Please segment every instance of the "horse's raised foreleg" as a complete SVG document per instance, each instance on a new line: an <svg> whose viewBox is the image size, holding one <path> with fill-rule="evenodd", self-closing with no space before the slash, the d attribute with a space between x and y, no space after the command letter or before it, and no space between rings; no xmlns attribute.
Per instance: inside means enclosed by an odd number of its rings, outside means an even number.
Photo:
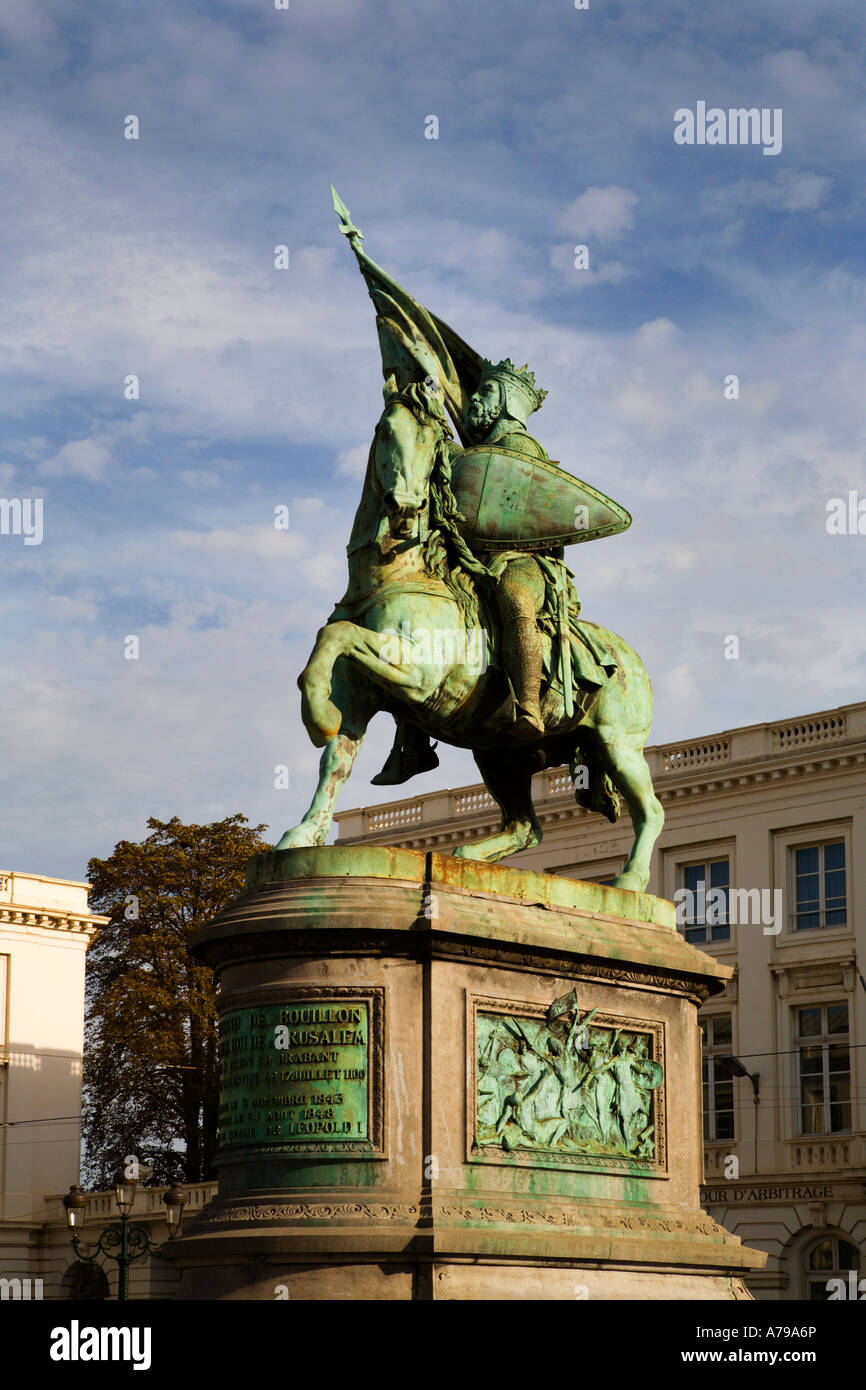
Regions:
<svg viewBox="0 0 866 1390"><path fill-rule="evenodd" d="M372 675L409 688L421 687L421 676L418 666L401 662L402 650L400 641L393 632L375 632L348 621L337 621L328 624L319 631L313 652L298 681L302 696L302 718L310 738L316 748L325 746L341 731L342 717L341 707L332 698L331 683L335 663L340 656L352 659Z"/></svg>
<svg viewBox="0 0 866 1390"><path fill-rule="evenodd" d="M279 850L324 844L329 834L339 793L349 776L361 745L373 710L372 696L367 697L350 682L351 672L339 666L333 676L333 694L339 706L341 730L327 741L320 760L318 784L311 805L299 824L286 832L275 847Z"/></svg>
<svg viewBox="0 0 866 1390"><path fill-rule="evenodd" d="M502 827L498 834L476 842L458 847L454 852L455 857L493 862L539 844L542 838L542 831L533 809L531 791L532 772L538 766L531 754L509 753L492 750L474 753L475 759L487 789L497 802L502 813Z"/></svg>

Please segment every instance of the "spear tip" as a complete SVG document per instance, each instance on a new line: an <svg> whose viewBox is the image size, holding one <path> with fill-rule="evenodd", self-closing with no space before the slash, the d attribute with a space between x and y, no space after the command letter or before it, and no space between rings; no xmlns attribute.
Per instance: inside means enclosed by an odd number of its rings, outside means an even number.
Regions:
<svg viewBox="0 0 866 1390"><path fill-rule="evenodd" d="M354 226L348 209L334 187L333 183L329 183L332 195L333 206L340 219L340 231L350 239L350 243L355 246L357 241L363 240L363 235L358 228Z"/></svg>

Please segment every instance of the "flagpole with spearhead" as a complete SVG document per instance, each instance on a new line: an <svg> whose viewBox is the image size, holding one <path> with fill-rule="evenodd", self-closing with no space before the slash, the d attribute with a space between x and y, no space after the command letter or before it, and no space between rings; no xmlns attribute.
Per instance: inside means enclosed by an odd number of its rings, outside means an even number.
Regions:
<svg viewBox="0 0 866 1390"><path fill-rule="evenodd" d="M363 239L363 233L353 223L348 209L334 187L332 182L330 187L334 209L340 219L340 232L348 238L353 251L357 254L360 249L360 243Z"/></svg>

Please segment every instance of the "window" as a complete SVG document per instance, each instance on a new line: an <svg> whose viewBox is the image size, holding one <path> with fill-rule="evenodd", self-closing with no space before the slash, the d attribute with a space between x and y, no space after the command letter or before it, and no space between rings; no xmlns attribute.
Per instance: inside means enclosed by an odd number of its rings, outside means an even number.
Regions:
<svg viewBox="0 0 866 1390"><path fill-rule="evenodd" d="M860 1272L859 1249L847 1240L837 1237L826 1237L810 1248L806 1256L806 1296L809 1301L827 1301L832 1291L827 1287L830 1280L841 1280L844 1285L848 1285L847 1272L852 1270Z"/></svg>
<svg viewBox="0 0 866 1390"><path fill-rule="evenodd" d="M108 1279L102 1267L95 1263L79 1261L67 1268L63 1277L60 1298L76 1301L99 1301L108 1299L110 1296Z"/></svg>
<svg viewBox="0 0 866 1390"><path fill-rule="evenodd" d="M718 1057L732 1052L732 1016L719 1014L700 1020L703 1039L703 1132L705 1142L733 1140L735 1136L733 1078L722 1070L717 1064Z"/></svg>
<svg viewBox="0 0 866 1390"><path fill-rule="evenodd" d="M794 889L794 929L800 931L847 925L846 866L846 847L843 839L829 843L799 846L792 849Z"/></svg>
<svg viewBox="0 0 866 1390"><path fill-rule="evenodd" d="M730 940L729 909L730 861L726 858L682 866L682 886L690 895L685 902L684 934L687 941L696 942Z"/></svg>
<svg viewBox="0 0 866 1390"><path fill-rule="evenodd" d="M570 865L547 868L545 872L578 881L601 886L613 886L613 881L622 871L622 864L615 861L605 860L600 865L596 863L579 865Z"/></svg>
<svg viewBox="0 0 866 1390"><path fill-rule="evenodd" d="M814 1135L849 1131L851 1127L850 1064L848 1028L848 1007L845 1002L804 1007L797 1010L797 1039L800 1109L800 1134Z"/></svg>

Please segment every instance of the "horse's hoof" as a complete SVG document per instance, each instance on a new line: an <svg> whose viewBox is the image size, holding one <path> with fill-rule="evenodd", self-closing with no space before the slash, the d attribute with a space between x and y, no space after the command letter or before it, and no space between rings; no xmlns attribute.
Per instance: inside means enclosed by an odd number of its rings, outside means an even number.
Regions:
<svg viewBox="0 0 866 1390"><path fill-rule="evenodd" d="M641 892L645 891L648 880L641 875L635 872L629 872L618 876L614 879L611 885L612 887L637 892Z"/></svg>
<svg viewBox="0 0 866 1390"><path fill-rule="evenodd" d="M320 748L325 747L340 731L342 720L342 713L330 699L313 696L303 693L302 698L302 720L313 745Z"/></svg>
<svg viewBox="0 0 866 1390"><path fill-rule="evenodd" d="M318 843L315 830L310 827L299 825L287 831L273 849L277 851L294 848L304 848L313 847Z"/></svg>
<svg viewBox="0 0 866 1390"><path fill-rule="evenodd" d="M486 856L482 853L475 852L477 847L470 844L460 846L453 851L452 857L460 859L471 860L482 862L486 862Z"/></svg>

